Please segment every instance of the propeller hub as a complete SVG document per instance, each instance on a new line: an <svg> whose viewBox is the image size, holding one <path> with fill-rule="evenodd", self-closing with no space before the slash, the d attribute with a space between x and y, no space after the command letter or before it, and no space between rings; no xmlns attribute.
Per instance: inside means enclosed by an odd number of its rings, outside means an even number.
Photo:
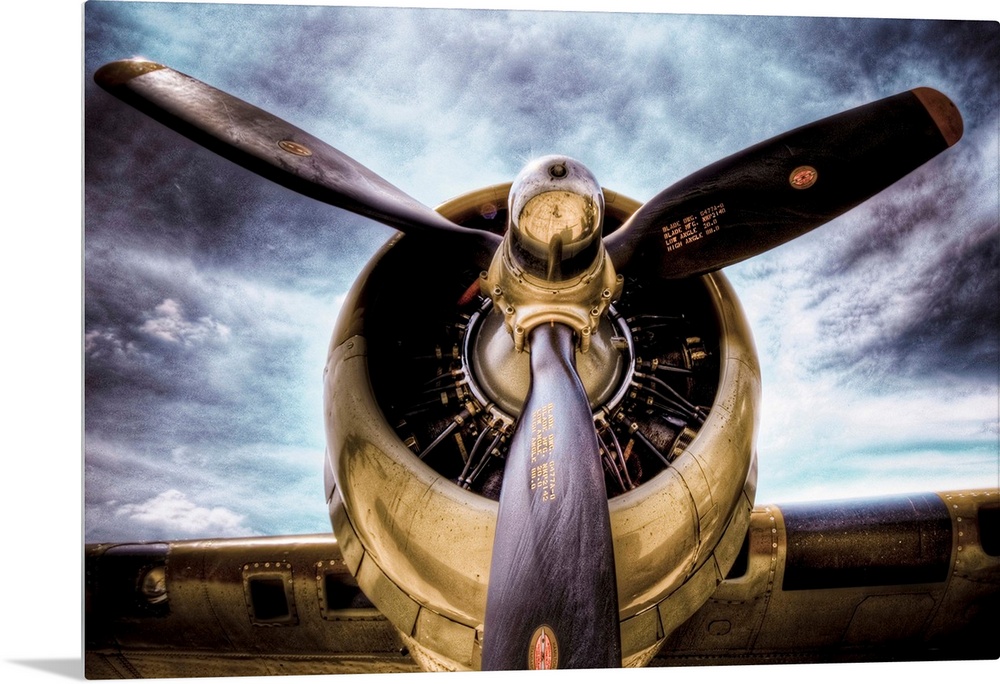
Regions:
<svg viewBox="0 0 1000 684"><path fill-rule="evenodd" d="M482 406L493 405L510 424L521 414L530 383L529 355L516 352L504 324L504 316L493 309L489 301L470 318L462 349L462 362L470 389ZM607 316L602 318L590 339L590 349L586 354L577 349L575 356L576 368L588 397L592 410L596 412L616 407L625 395L633 375L633 345L628 323L611 307Z"/></svg>
<svg viewBox="0 0 1000 684"><path fill-rule="evenodd" d="M590 171L578 161L562 156L547 156L533 162L521 171L513 183L508 198L508 226L503 241L481 283L482 292L491 299L496 310L502 314L516 351L523 351L529 331L544 323L561 323L575 330L578 349L587 353L602 316L621 293L623 278L617 275L601 239L604 209L603 191Z"/></svg>
<svg viewBox="0 0 1000 684"><path fill-rule="evenodd" d="M513 181L508 200L509 211L508 244L510 260L526 273L549 282L560 282L580 276L593 269L599 256L604 209L604 197L601 187L588 169L578 161L563 156L547 156L528 164Z"/></svg>

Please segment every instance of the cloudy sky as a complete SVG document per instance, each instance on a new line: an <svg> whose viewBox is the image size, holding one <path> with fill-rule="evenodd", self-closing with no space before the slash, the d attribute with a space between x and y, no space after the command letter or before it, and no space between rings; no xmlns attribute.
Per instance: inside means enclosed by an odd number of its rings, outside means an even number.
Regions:
<svg viewBox="0 0 1000 684"><path fill-rule="evenodd" d="M85 536L88 541L329 531L322 489L323 434L321 376L328 339L346 289L391 230L281 189L188 142L99 90L90 77L105 62L135 55L161 62L256 104L331 143L430 206L479 186L509 180L532 157L558 152L583 160L604 185L641 200L710 162L783 131L845 109L918 86L938 87L954 100L965 116L965 137L958 145L863 206L801 239L726 270L741 297L756 337L764 381L758 501L783 501L998 484L998 399L1000 256L998 153L1000 34L996 22L613 14L94 2L85 4L84 103L85 246L84 303Z"/></svg>

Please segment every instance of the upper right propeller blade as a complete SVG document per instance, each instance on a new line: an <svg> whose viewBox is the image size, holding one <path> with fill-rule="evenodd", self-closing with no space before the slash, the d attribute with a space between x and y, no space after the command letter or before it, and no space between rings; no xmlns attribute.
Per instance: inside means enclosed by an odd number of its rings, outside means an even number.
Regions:
<svg viewBox="0 0 1000 684"><path fill-rule="evenodd" d="M620 269L634 259L663 277L680 278L713 271L776 247L835 218L883 189L957 142L963 134L963 122L957 108L944 94L929 88L917 88L811 123L751 147L700 170L668 188L645 204L618 230L604 240L616 268Z"/></svg>

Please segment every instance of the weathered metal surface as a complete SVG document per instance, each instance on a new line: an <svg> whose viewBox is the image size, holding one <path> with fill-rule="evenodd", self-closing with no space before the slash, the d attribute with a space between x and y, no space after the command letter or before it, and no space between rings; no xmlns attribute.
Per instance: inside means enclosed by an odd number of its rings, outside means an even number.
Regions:
<svg viewBox="0 0 1000 684"><path fill-rule="evenodd" d="M1000 498L997 489L866 500L760 507L753 512L745 562L721 583L709 601L689 620L669 636L653 664L666 665L962 659L995 659L1000 657L1000 642L996 637L996 620L1000 612L1000 566L991 519ZM817 570L808 582L787 580L804 572L806 562ZM824 554L805 556L793 546L824 547ZM869 565L876 570L866 575L859 570ZM943 572L940 565L945 543Z"/></svg>
<svg viewBox="0 0 1000 684"><path fill-rule="evenodd" d="M317 536L140 544L89 545L86 557L86 676L93 679L116 678L379 672L408 672L457 666L454 657L471 649L477 658L481 634L412 603L410 636L401 637L359 590L332 536ZM651 665L729 664L999 658L994 622L1000 611L1000 558L996 523L1000 491L990 489L919 495L910 498L947 514L950 529L947 573L940 580L896 583L887 575L868 585L785 590L790 538L783 511L794 508L793 516L825 517L835 529L830 503L756 507L740 558L716 588L715 565L706 565L699 576L714 593L700 606L696 578L654 608L622 622L623 649L632 654L632 665L648 662L659 640L666 639ZM247 601L246 577L265 576L271 567L247 574L246 567L276 562L290 566L297 620L293 623L254 624ZM669 625L669 603L691 600L693 616L675 629ZM853 501L843 510L899 510L899 499ZM157 568L165 568L162 594L143 581ZM861 543L877 561L877 546ZM880 527L880 517L873 513L869 525ZM863 528L850 533L865 538ZM383 577L383 586L398 590ZM809 534L826 534L816 527Z"/></svg>
<svg viewBox="0 0 1000 684"><path fill-rule="evenodd" d="M391 623L364 597L344 562L332 534L258 539L207 540L150 544L90 544L86 551L85 671L88 678L202 676L210 674L257 674L417 670L415 665L402 651L403 645ZM163 579L157 592L146 580L152 574Z"/></svg>
<svg viewBox="0 0 1000 684"><path fill-rule="evenodd" d="M787 555L782 591L896 584L915 584L942 581L947 578L952 547L952 522L945 504L935 494L896 497L864 504L849 501L782 506L787 538Z"/></svg>

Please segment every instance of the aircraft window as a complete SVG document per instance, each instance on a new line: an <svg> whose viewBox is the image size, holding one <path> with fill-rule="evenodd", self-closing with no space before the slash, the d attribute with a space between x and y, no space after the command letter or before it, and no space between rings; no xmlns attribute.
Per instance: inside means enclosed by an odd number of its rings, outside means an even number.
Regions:
<svg viewBox="0 0 1000 684"><path fill-rule="evenodd" d="M745 576L748 570L750 533L748 530L736 559L725 579L727 580L734 580L739 579Z"/></svg>
<svg viewBox="0 0 1000 684"><path fill-rule="evenodd" d="M353 577L341 571L328 571L317 575L320 591L320 606L323 619L332 620L370 618L380 614L365 594L361 591Z"/></svg>
<svg viewBox="0 0 1000 684"><path fill-rule="evenodd" d="M291 566L283 563L256 563L244 567L244 586L247 605L251 620L256 625L296 625L298 620L294 601Z"/></svg>
<svg viewBox="0 0 1000 684"><path fill-rule="evenodd" d="M167 601L168 597L166 583L166 570L165 566L159 565L148 570L143 577L141 583L141 591L148 604L153 605L159 604Z"/></svg>
<svg viewBox="0 0 1000 684"><path fill-rule="evenodd" d="M324 578L324 593L327 611L366 608L373 608L371 601L364 595L359 587L344 584L339 576L333 573L327 573Z"/></svg>
<svg viewBox="0 0 1000 684"><path fill-rule="evenodd" d="M170 614L170 603L167 591L166 560L168 544L124 544L111 547L101 555L87 558L87 592L94 591L99 595L101 604L106 606L109 614L118 614L124 617L164 617Z"/></svg>
<svg viewBox="0 0 1000 684"><path fill-rule="evenodd" d="M1000 504L990 504L979 507L978 516L978 524L980 543L983 550L986 554L995 557L1000 555Z"/></svg>
<svg viewBox="0 0 1000 684"><path fill-rule="evenodd" d="M279 579L252 579L250 583L251 599L255 618L260 621L273 621L287 619L290 615L288 602L285 594L283 581Z"/></svg>

